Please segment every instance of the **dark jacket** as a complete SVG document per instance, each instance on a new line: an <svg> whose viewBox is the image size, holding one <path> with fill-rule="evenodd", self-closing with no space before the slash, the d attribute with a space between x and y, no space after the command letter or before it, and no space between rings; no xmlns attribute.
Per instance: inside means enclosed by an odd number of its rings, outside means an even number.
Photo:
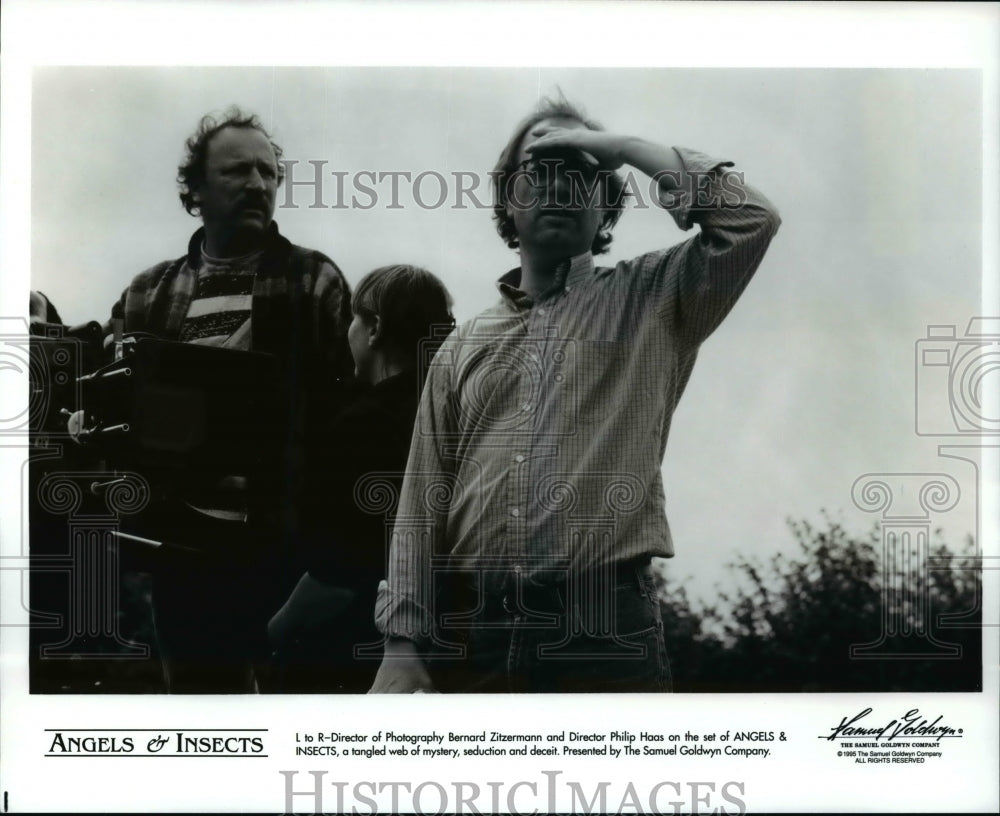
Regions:
<svg viewBox="0 0 1000 816"><path fill-rule="evenodd" d="M405 470L419 398L418 378L408 371L360 391L350 405L340 412L320 436L310 454L319 462L309 470L320 477L309 486L306 507L306 534L301 566L316 580L353 591L355 597L349 608L338 617L334 631L318 631L297 646L297 654L291 654L285 682L285 691L334 691L364 693L370 688L381 658L381 637L374 626L374 606L378 583L385 575L385 561L393 520ZM355 647L371 643L365 654L356 656Z"/></svg>

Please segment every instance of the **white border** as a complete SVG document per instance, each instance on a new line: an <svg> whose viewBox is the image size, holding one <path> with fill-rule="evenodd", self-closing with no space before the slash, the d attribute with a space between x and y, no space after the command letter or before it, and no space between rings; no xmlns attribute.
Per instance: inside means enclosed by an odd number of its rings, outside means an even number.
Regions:
<svg viewBox="0 0 1000 816"><path fill-rule="evenodd" d="M4 3L2 58L2 217L0 315L22 314L28 288L29 220L30 70L35 65L147 65L168 64L379 65L836 66L965 67L983 71L984 171L983 314L993 313L998 299L997 187L998 135L998 7L993 5L682 4L537 3L473 4L233 3L56 3L18 1ZM12 658L24 647L16 627L3 630L2 779L30 809L93 811L172 809L275 810L281 807L280 778L244 765L191 764L169 774L154 764L131 765L105 760L55 767L38 760L43 723L74 724L200 721L209 716L216 727L270 727L276 756L295 732L321 720L327 729L350 717L345 701L298 699L255 701L251 723L246 699L34 699L27 697L24 667ZM884 695L876 701L879 711L914 705L944 711L947 719L982 729L982 741L917 774L894 769L858 775L800 736L794 756L760 767L745 798L752 810L984 810L997 808L997 663L993 629L983 695ZM807 734L866 701L851 695L818 698L761 695L752 697L693 697L655 702L630 698L581 706L578 701L490 700L431 698L358 701L355 706L384 723L403 723L412 730L475 718L486 727L501 727L515 712L544 730L559 730L573 716L594 728L640 727L654 716L661 728L713 730L729 724L748 728L759 722ZM723 780L745 775L743 769L688 761L672 764L669 771L621 765L621 772L653 778ZM385 778L384 769L315 763L300 769L328 769L340 778ZM987 480L981 508L984 536L996 535L996 486ZM2 515L4 556L21 536L10 511ZM495 776L537 778L537 764L491 768ZM442 775L442 766L415 764L397 771L418 780ZM599 766L575 762L564 769L579 780L599 777ZM5 484L18 477L16 460L5 450L1 474ZM989 613L996 619L996 576L984 576L992 592ZM4 599L4 623L18 617ZM5 409L25 395L4 393Z"/></svg>

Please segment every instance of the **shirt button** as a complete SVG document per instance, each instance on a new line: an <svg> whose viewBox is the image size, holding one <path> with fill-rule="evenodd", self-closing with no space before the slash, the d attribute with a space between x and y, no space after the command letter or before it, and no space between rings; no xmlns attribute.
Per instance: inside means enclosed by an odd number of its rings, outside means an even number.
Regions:
<svg viewBox="0 0 1000 816"><path fill-rule="evenodd" d="M516 462L521 463L523 462L525 458L524 455L519 454L514 457Z"/></svg>
<svg viewBox="0 0 1000 816"><path fill-rule="evenodd" d="M538 315L544 317L547 311L543 308L539 308L538 311Z"/></svg>
<svg viewBox="0 0 1000 816"><path fill-rule="evenodd" d="M511 512L511 515L515 518L519 516L519 509L517 508L512 508L510 512ZM519 568L515 568L516 571Z"/></svg>
<svg viewBox="0 0 1000 816"><path fill-rule="evenodd" d="M512 568L515 574L519 574L523 571L521 565L516 565Z"/></svg>
<svg viewBox="0 0 1000 816"><path fill-rule="evenodd" d="M530 411L532 407L530 403L527 403L523 404L522 409L525 413L526 412Z"/></svg>

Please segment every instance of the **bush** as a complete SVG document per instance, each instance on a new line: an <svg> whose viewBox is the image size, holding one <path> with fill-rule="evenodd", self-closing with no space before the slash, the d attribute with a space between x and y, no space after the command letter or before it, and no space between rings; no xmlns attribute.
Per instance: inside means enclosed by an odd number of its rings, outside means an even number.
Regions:
<svg viewBox="0 0 1000 816"><path fill-rule="evenodd" d="M800 550L793 558L775 554L765 563L742 557L728 567L735 579L735 590L719 593L715 604L692 603L685 589L672 580L666 581L660 594L676 691L694 692L975 691L982 690L980 575L971 537L958 554L951 551L936 532L925 559L916 561L917 570L897 568L898 559L884 559L881 531L876 526L866 538L851 538L840 525L827 519L826 529L818 529L804 521L788 523ZM873 645L852 658L851 647ZM947 656L949 646L959 646L960 656ZM888 635L886 622L896 624L896 635Z"/></svg>

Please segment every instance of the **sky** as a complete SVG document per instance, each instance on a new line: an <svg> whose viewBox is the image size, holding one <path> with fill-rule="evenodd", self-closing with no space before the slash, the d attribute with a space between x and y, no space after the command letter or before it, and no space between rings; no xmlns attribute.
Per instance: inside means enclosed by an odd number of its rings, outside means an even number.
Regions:
<svg viewBox="0 0 1000 816"><path fill-rule="evenodd" d="M783 224L750 286L724 324L702 347L695 373L677 411L663 469L668 513L678 554L667 569L703 599L728 580L725 565L738 556L762 558L795 547L785 519L820 520L824 510L854 533L865 534L878 517L852 504L851 485L866 472L947 472L966 485L965 502L933 520L953 545L975 529L974 481L968 465L937 457L938 439L915 434L916 384L924 383L921 408L934 428L953 429L946 378L915 363L916 345L931 324L954 325L960 339L970 318L981 313L981 81L968 70L819 69L252 67L36 67L31 82L31 285L51 297L68 323L107 319L111 305L134 274L160 260L180 256L198 223L179 205L175 177L184 141L202 115L236 104L259 115L294 165L289 179L308 183L320 167L322 187L301 182L279 191L276 219L287 238L332 256L352 284L376 266L403 261L428 267L449 286L460 322L496 300L495 280L518 261L495 233L489 210L459 196L454 173L469 173L478 201L490 201L485 177L517 122L544 96L561 91L609 130L693 148L730 161L779 208ZM645 198L624 214L605 262L611 263L689 238ZM380 183L361 171L427 173L416 190L401 177L395 202L389 174ZM448 183L447 201L437 208L441 177ZM355 185L358 178L376 190L377 201Z"/></svg>

